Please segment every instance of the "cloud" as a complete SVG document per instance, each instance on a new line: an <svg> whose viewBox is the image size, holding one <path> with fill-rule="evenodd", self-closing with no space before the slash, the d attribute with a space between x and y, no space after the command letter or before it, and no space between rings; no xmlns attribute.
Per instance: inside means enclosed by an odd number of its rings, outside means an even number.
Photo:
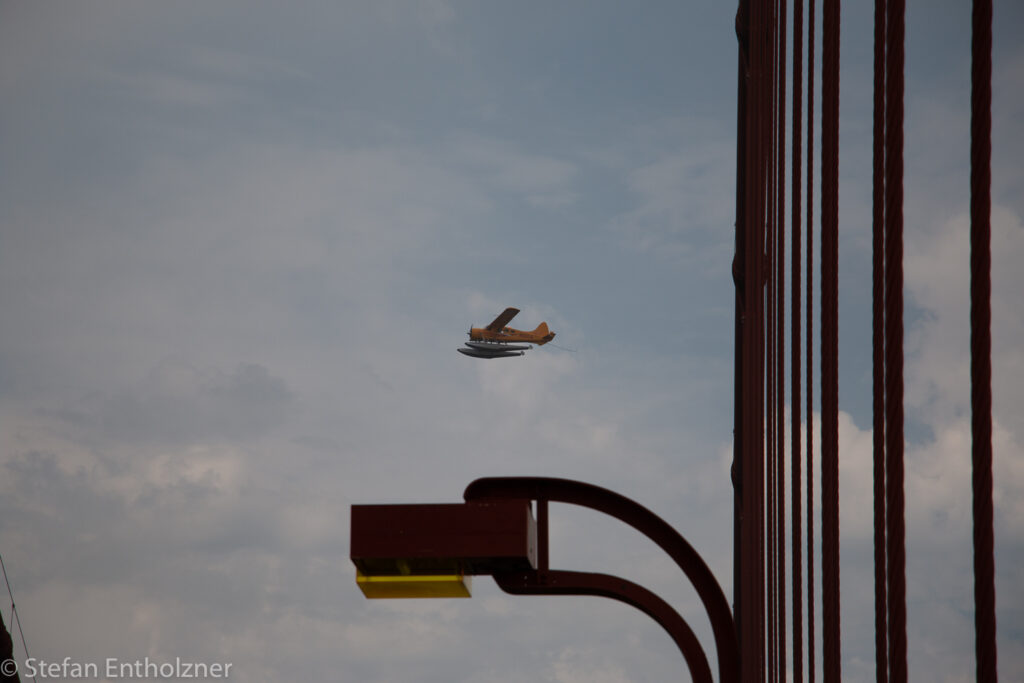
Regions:
<svg viewBox="0 0 1024 683"><path fill-rule="evenodd" d="M572 649L566 649L561 652L551 667L553 673L549 679L555 683L628 683L631 679L626 676L623 670L610 661L603 661L597 652L579 652Z"/></svg>
<svg viewBox="0 0 1024 683"><path fill-rule="evenodd" d="M454 143L452 152L454 159L466 166L474 176L478 174L496 189L520 197L530 205L542 208L555 208L571 205L577 198L573 185L577 170L574 163L548 155L526 152L517 146L504 141L476 136L465 136Z"/></svg>
<svg viewBox="0 0 1024 683"><path fill-rule="evenodd" d="M734 170L731 117L676 117L645 78L620 89L622 76L662 69L673 78L733 83L698 62L678 71L678 37L639 51L623 32L621 48L581 59L576 45L603 46L620 17L603 14L598 29L574 12L540 24L525 14L506 24L448 4L311 3L298 12L249 4L157 9L67 6L59 23L34 5L4 6L0 86L13 104L0 122L12 155L1 184L0 308L6 317L0 348L0 540L33 654L50 658L112 656L231 660L239 680L661 680L682 665L678 651L651 620L625 606L597 599L533 600L506 596L482 578L472 601L368 604L357 591L347 553L347 511L354 502L456 501L473 477L507 474L566 476L609 486L640 501L682 530L731 590L730 356L721 343L732 331L729 278ZM921 554L913 596L915 668L922 677L957 669L968 648L965 481L963 222L944 205L908 243L908 290L926 314L913 330L907 394L932 429L926 441L908 444L908 541ZM1019 210L1011 181L996 209L995 321L998 573L1003 652L1015 653L1022 516L1019 327ZM552 529L559 564L623 574L671 598L708 644L706 617L674 567L623 525L559 505ZM844 632L849 661L870 661L869 433L841 415ZM546 319L572 353L549 346L508 362L474 362L455 353L468 323L481 324L512 303L534 322ZM587 83L569 83L548 59L568 51ZM540 69L507 79L508 46ZM483 64L484 46L498 54L500 69ZM943 111L926 130L949 134ZM721 114L723 102L710 96L700 107ZM622 65L610 75L592 71L593 64ZM555 48L537 53L527 35ZM622 61L641 54L661 63ZM1020 670L1009 654L1003 672Z"/></svg>
<svg viewBox="0 0 1024 683"><path fill-rule="evenodd" d="M283 380L270 375L266 368L256 364L240 364L228 374L215 369L202 371L180 360L168 360L159 364L140 386L101 401L96 416L106 437L121 441L153 440L166 442L193 443L216 439L245 441L264 435L286 420L293 395Z"/></svg>
<svg viewBox="0 0 1024 683"><path fill-rule="evenodd" d="M620 233L632 247L676 258L690 258L696 263L706 263L706 250L722 246L714 236L721 235L724 242L729 231L722 228L733 224L735 173L731 133L714 120L689 119L665 121L636 133L640 145L646 146L660 139L649 162L626 169L624 181L635 199L635 207L615 216L611 222L612 229Z"/></svg>
<svg viewBox="0 0 1024 683"><path fill-rule="evenodd" d="M905 508L907 557L909 654L912 671L926 668L930 676L949 681L970 680L973 669L969 664L973 630L972 554L970 375L969 218L956 213L943 222L918 226L907 235L905 271L908 297L922 313L906 322L905 410L928 428L925 434L907 439L905 455ZM1017 623L1021 608L1015 591L1009 590L1023 551L1020 530L1024 528L1020 490L1024 490L1024 441L1016 394L1024 378L1019 349L1024 311L1018 293L1024 286L1018 267L1024 233L1019 218L1008 207L995 205L992 215L993 243L993 431L997 601L1000 623L1000 653L1019 650ZM873 631L871 608L863 595L871 595L871 538L872 434L840 415L840 508L843 549L843 633L869 634ZM843 651L851 676L871 676L872 645L864 639L846 639ZM1001 672L1012 678L1021 671L1022 661L1009 655L1000 659Z"/></svg>

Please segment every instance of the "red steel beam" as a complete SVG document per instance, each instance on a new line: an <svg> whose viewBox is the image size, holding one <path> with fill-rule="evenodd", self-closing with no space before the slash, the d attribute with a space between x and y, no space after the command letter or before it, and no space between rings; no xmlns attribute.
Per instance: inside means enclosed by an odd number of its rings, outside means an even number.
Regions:
<svg viewBox="0 0 1024 683"><path fill-rule="evenodd" d="M495 572L527 570L537 568L537 529L528 500L497 500L452 504L378 505L352 505L350 558L358 569L367 575L433 574L447 572L470 574L490 574Z"/></svg>

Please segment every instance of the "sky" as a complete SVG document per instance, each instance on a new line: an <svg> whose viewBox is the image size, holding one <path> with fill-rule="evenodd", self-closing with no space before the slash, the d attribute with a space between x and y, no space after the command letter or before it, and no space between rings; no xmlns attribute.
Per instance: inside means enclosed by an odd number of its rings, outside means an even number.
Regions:
<svg viewBox="0 0 1024 683"><path fill-rule="evenodd" d="M655 623L625 605L595 598L529 598L504 595L488 577L477 577L470 600L366 601L347 555L351 504L459 502L468 482L487 475L559 476L606 486L644 504L676 527L706 559L729 597L732 593L732 445L736 74L735 3L487 2L428 0L143 3L108 0L45 3L5 0L0 8L0 546L30 656L38 660L232 663L231 680L618 683L686 679L681 654ZM907 553L909 671L913 680L973 680L968 290L970 11L963 2L908 7L906 74L906 267ZM840 419L843 680L873 679L870 350L871 7L843 3L840 148ZM1024 680L1024 508L1024 235L1024 7L996 1L993 81L993 340L996 573L1000 672L1004 680ZM556 504L552 508L552 567L619 574L662 594L689 621L714 662L710 629L693 590L660 550L614 520ZM470 325L483 326L508 305L522 309L513 326L531 329L543 319L559 336L522 358L484 362L455 353Z"/></svg>

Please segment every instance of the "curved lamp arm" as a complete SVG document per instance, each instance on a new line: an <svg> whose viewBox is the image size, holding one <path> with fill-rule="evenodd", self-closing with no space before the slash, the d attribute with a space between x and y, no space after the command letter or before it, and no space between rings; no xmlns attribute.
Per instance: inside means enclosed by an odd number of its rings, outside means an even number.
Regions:
<svg viewBox="0 0 1024 683"><path fill-rule="evenodd" d="M464 493L465 501L500 498L533 499L540 503L550 501L572 504L590 508L616 518L644 534L665 551L688 577L700 597L710 620L717 650L720 683L737 683L739 666L737 638L731 610L723 592L710 569L693 547L669 524L640 504L608 489L573 480L541 477L494 477L478 479L468 485ZM546 539L540 552L547 557ZM546 538L546 528L540 531Z"/></svg>
<svg viewBox="0 0 1024 683"><path fill-rule="evenodd" d="M604 574L558 570L542 571L531 571L494 574L493 578L500 588L508 593L516 595L591 595L614 599L633 606L651 617L667 631L681 651L688 665L694 683L712 683L713 679L706 655L692 630L686 622L674 609L658 596L641 586L621 578Z"/></svg>

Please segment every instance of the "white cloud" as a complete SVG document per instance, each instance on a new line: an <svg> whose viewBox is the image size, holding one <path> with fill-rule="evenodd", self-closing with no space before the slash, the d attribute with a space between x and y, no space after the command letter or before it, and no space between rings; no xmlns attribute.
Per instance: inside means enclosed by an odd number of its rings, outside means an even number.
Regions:
<svg viewBox="0 0 1024 683"><path fill-rule="evenodd" d="M554 683L629 683L632 679L628 678L623 670L594 651L580 652L573 649L566 649L559 653L557 660L551 664L551 673L548 679Z"/></svg>

